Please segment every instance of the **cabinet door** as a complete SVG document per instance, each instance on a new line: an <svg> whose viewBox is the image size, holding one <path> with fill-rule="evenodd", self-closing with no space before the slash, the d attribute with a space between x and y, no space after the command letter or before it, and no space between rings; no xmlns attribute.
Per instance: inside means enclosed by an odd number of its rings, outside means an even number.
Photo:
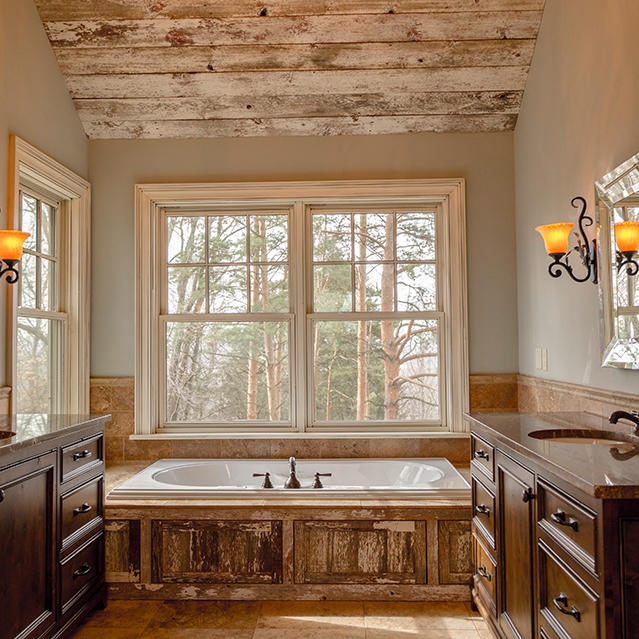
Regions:
<svg viewBox="0 0 639 639"><path fill-rule="evenodd" d="M39 637L55 622L54 605L55 545L55 478L56 452L51 452L0 471L0 537L3 547L0 558L0 639L12 639L19 635L23 639Z"/></svg>
<svg viewBox="0 0 639 639"><path fill-rule="evenodd" d="M507 636L517 639L533 639L535 614L534 599L533 560L534 539L533 532L533 498L534 474L509 457L498 451L496 455L497 469L497 514L499 525L498 541L499 565L501 580L499 609L500 625Z"/></svg>

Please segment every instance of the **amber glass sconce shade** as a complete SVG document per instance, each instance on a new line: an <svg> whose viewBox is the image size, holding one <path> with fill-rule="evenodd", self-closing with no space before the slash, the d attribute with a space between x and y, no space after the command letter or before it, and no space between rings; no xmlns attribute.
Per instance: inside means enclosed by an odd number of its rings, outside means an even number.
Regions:
<svg viewBox="0 0 639 639"><path fill-rule="evenodd" d="M617 268L619 272L625 265L627 268L627 274L633 276L639 274L639 264L635 258L636 253L639 251L639 222L635 221L626 221L615 224L615 236L618 250L617 255Z"/></svg>
<svg viewBox="0 0 639 639"><path fill-rule="evenodd" d="M539 226L535 229L542 235L547 253L552 257L553 261L549 266L549 274L554 278L560 277L564 271L568 273L572 279L578 282L584 282L590 280L597 284L598 279L596 241L589 242L583 226L591 226L594 222L592 218L586 215L587 202L581 197L575 197L570 204L577 209L581 204L581 211L578 222L581 238L577 233L577 245L569 252L569 237L575 223L558 223ZM584 277L577 277L568 261L568 256L573 250L578 253L584 266L587 270Z"/></svg>
<svg viewBox="0 0 639 639"><path fill-rule="evenodd" d="M0 270L0 277L6 274L6 281L11 284L17 283L19 277L19 273L16 268L16 266L22 256L24 242L31 234L16 230L0 230L0 262L6 263L7 267Z"/></svg>
<svg viewBox="0 0 639 639"><path fill-rule="evenodd" d="M539 232L544 240L546 251L550 256L558 255L562 256L568 252L569 237L571 230L576 226L572 223L557 223L553 224L538 226L535 230Z"/></svg>

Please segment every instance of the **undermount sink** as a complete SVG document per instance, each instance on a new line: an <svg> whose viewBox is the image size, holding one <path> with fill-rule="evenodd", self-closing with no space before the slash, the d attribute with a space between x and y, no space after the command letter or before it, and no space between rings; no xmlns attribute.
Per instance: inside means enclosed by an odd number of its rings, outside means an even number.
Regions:
<svg viewBox="0 0 639 639"><path fill-rule="evenodd" d="M16 433L15 432L7 431L0 431L0 439L10 438L16 435Z"/></svg>
<svg viewBox="0 0 639 639"><path fill-rule="evenodd" d="M592 429L547 429L545 430L539 430L528 433L528 436L536 439L553 441L557 443L586 444L596 444L615 445L632 444L639 445L639 437L611 431Z"/></svg>

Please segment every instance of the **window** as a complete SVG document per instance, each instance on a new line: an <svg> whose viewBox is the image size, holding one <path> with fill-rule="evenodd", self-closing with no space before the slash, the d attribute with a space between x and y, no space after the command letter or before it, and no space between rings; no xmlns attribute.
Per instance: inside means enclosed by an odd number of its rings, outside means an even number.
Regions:
<svg viewBox="0 0 639 639"><path fill-rule="evenodd" d="M63 405L62 368L63 339L67 323L67 313L60 312L58 275L60 266L58 241L59 229L59 203L46 198L23 186L19 194L19 228L31 235L25 240L18 291L17 326L16 334L18 367L16 372L14 401L17 413L60 413Z"/></svg>
<svg viewBox="0 0 639 639"><path fill-rule="evenodd" d="M320 184L137 186L137 256L138 354L136 376L136 434L215 432L252 433L299 433L463 430L461 415L467 403L463 182L404 181L400 182Z"/></svg>
<svg viewBox="0 0 639 639"><path fill-rule="evenodd" d="M8 311L11 330L11 343L8 349L10 384L12 388L12 413L87 413L89 406L88 329L89 243L89 185L81 178L18 138L13 137L11 141L10 226L31 233L25 242L19 282L12 288Z"/></svg>

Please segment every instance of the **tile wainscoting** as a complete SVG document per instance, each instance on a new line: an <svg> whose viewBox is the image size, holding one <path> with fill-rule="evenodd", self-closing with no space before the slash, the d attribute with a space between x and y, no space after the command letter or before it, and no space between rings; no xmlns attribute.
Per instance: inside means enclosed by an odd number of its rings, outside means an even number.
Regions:
<svg viewBox="0 0 639 639"><path fill-rule="evenodd" d="M168 440L148 441L128 439L134 429L134 378L92 378L91 383L91 413L109 413L114 417L106 428L106 455L109 462L134 461L155 461L162 458L285 458L292 455L309 458L358 457L446 457L456 464L467 464L469 457L469 440L464 438L422 438L416 437L356 439L331 438L313 439L244 439ZM517 374L507 375L477 375L470 378L471 409L475 411L505 412L517 410Z"/></svg>

